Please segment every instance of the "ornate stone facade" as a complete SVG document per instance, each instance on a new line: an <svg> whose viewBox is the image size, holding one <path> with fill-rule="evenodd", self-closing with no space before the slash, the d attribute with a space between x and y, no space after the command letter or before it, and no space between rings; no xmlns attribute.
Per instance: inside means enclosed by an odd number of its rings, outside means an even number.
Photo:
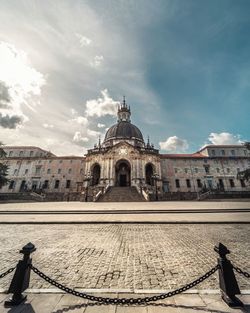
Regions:
<svg viewBox="0 0 250 313"><path fill-rule="evenodd" d="M149 141L145 144L141 130L131 123L131 112L124 99L122 104L118 109L118 116L117 123L108 129L104 141L88 151L85 156L73 157L68 156L58 157L51 153L36 147L4 147L7 157L1 161L9 165L9 175L10 183L0 189L0 194L10 194L33 191L41 191L45 194L79 194L78 199L82 198L86 200L95 200L110 187L135 187L147 200L157 193L161 199L169 199L169 194L178 194L182 193L193 194L198 197L200 193L209 190L226 191L235 192L250 191L249 187L244 181L236 179L238 172L250 167L250 155L243 145L226 145L220 146L210 145L193 154L160 154Z"/></svg>

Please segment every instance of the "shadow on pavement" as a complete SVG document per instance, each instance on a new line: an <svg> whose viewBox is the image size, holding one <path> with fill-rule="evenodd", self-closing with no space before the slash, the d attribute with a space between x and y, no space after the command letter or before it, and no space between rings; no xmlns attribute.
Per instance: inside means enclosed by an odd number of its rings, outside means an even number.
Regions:
<svg viewBox="0 0 250 313"><path fill-rule="evenodd" d="M133 307L139 307L137 306L143 307L147 307L151 306L158 307L170 308L183 309L183 310L188 309L192 309L198 311L208 312L215 313L228 313L228 311L216 310L209 308L193 306L179 305L174 304L156 303L150 303L146 305L145 304L139 305L121 305L127 307L131 307L131 312L133 312ZM55 313L61 313L73 311L72 312L76 309L78 309L96 306L101 306L112 305L110 304L104 304L96 302L92 303L86 303L75 305L69 306L52 312ZM246 305L240 310L244 313L250 313L250 305Z"/></svg>

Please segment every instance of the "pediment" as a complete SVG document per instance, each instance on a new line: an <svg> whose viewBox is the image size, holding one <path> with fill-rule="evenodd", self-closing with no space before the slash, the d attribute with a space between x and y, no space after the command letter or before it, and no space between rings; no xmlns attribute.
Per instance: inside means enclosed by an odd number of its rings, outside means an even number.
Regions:
<svg viewBox="0 0 250 313"><path fill-rule="evenodd" d="M122 156L124 156L132 154L139 154L139 150L130 144L124 141L125 142L120 142L113 146L110 150L111 153L116 154Z"/></svg>

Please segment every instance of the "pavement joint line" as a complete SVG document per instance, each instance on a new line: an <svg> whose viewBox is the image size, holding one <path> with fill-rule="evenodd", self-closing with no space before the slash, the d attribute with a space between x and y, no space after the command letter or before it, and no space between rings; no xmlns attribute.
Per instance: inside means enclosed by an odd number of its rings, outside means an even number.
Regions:
<svg viewBox="0 0 250 313"><path fill-rule="evenodd" d="M107 294L108 293L121 293L142 294L159 294L166 293L174 290L172 289L165 290L151 289L134 289L136 290L128 289L85 289L75 288L74 290L78 292L91 293L99 293L97 294L103 293ZM40 289L32 288L26 290L25 293L30 293L28 294L37 293L44 293L59 294L66 293L56 288L44 288ZM180 293L183 294L219 294L221 293L219 289L193 289L195 290L190 290ZM250 290L241 290L241 294L244 295L250 295ZM2 293L6 294L8 290L0 288L0 294Z"/></svg>
<svg viewBox="0 0 250 313"><path fill-rule="evenodd" d="M67 225L74 224L190 224L188 225L197 224L250 224L250 221L0 221L0 225L12 225L16 224L25 225L37 225L35 224L45 225L49 224L53 225L69 224Z"/></svg>

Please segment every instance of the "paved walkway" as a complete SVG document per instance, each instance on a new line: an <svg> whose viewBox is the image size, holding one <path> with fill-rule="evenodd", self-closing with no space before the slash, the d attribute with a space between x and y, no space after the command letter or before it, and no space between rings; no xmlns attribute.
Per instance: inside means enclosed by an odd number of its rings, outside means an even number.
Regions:
<svg viewBox="0 0 250 313"><path fill-rule="evenodd" d="M0 205L0 223L61 223L133 223L226 223L250 223L250 203L246 202L196 202L166 202L106 203L63 202L29 203L9 203Z"/></svg>
<svg viewBox="0 0 250 313"><path fill-rule="evenodd" d="M222 301L220 295L186 294L178 295L174 297L158 302L156 306L152 305L144 306L128 306L102 305L100 306L95 304L93 305L74 296L62 294L28 294L28 300L26 303L14 308L4 308L3 303L6 298L6 295L0 293L0 313L62 313L66 312L73 313L161 313L165 312L174 313L204 313L208 312L215 313L227 313L235 312L233 313L243 312L250 313L250 295L243 295L239 297L246 306L240 309L231 309ZM133 294L107 294L109 295L100 294L100 296L119 297L119 298L128 297L132 297L147 296L144 294L137 295Z"/></svg>
<svg viewBox="0 0 250 313"><path fill-rule="evenodd" d="M239 266L249 272L250 266L250 228L248 224L219 225L201 224L196 225L176 224L149 225L137 224L130 225L112 224L81 224L79 225L0 225L0 274L12 266L21 256L18 252L23 245L30 241L34 243L37 249L32 255L34 265L58 281L72 288L91 289L102 289L123 290L127 291L157 289L163 290L174 289L194 280L215 266L218 258L212 247L220 241L232 251L230 258ZM196 288L200 289L218 289L218 273L216 273ZM53 287L32 272L30 288L51 288ZM250 291L250 281L236 274L242 289ZM6 289L10 284L11 274L0 280L0 288Z"/></svg>

